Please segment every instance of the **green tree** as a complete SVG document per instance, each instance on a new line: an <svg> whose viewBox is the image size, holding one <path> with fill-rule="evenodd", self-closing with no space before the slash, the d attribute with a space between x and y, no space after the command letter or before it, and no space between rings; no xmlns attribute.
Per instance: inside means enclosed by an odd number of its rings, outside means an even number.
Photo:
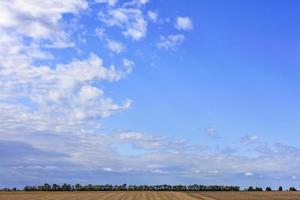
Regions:
<svg viewBox="0 0 300 200"><path fill-rule="evenodd" d="M253 190L258 191L262 191L264 190L260 187L257 187Z"/></svg>
<svg viewBox="0 0 300 200"><path fill-rule="evenodd" d="M254 189L251 185L247 190L248 191L254 191Z"/></svg>

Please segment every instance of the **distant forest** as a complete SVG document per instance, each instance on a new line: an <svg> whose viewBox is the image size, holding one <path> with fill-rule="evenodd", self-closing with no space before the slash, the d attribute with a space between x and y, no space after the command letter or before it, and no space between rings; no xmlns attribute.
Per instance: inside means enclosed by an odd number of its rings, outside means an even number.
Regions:
<svg viewBox="0 0 300 200"><path fill-rule="evenodd" d="M15 188L4 188L0 191L241 191L239 186L234 186L212 185L200 185L196 184L192 185L137 185L125 185L127 184L119 185L113 185L109 184L103 185L94 185L90 184L86 185L76 184L75 185L69 184L65 184L67 183L61 185L57 184L50 184L46 183L42 185L32 186L25 186L22 190ZM272 190L271 187L266 187L265 190L260 187L254 187L250 186L242 191L283 191L282 185L276 190ZM288 191L297 191L297 189L293 187L289 187Z"/></svg>

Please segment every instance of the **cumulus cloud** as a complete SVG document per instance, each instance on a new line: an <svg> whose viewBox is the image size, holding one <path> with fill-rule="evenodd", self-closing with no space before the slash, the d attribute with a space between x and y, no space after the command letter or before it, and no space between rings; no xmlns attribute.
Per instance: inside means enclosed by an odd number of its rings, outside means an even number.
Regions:
<svg viewBox="0 0 300 200"><path fill-rule="evenodd" d="M122 34L126 37L128 37L134 40L139 40L146 36L147 28L147 23L142 12L139 8L131 7L127 8L119 7L121 8L117 8L109 9L106 13L100 12L98 13L100 21L111 27L114 26L118 27L122 29L123 29Z"/></svg>
<svg viewBox="0 0 300 200"><path fill-rule="evenodd" d="M168 35L167 37L161 36L160 41L156 44L158 48L166 50L174 50L185 40L185 36L181 34L178 34L174 35Z"/></svg>
<svg viewBox="0 0 300 200"><path fill-rule="evenodd" d="M0 65L7 67L15 67L16 65L21 68L23 66L25 66L31 63L35 60L48 60L53 58L53 56L48 52L40 49L40 46L36 43L34 42L30 44L26 44L24 43L24 39L20 36L10 33L5 33L3 32L0 36Z"/></svg>
<svg viewBox="0 0 300 200"><path fill-rule="evenodd" d="M193 25L191 19L188 17L177 17L176 19L175 28L179 30L181 30L188 31L193 29Z"/></svg>
<svg viewBox="0 0 300 200"><path fill-rule="evenodd" d="M3 89L0 99L0 105L1 109L8 109L11 111L0 115L2 123L1 130L8 128L14 127L16 123L29 129L60 131L68 127L76 129L82 120L96 120L110 115L128 108L131 105L129 100L125 101L122 105L115 104L111 99L104 96L104 90L91 85L91 82L110 81L117 81L128 74L129 70L120 71L116 70L114 66L104 67L103 62L97 55L91 54L87 60L74 60L68 64L58 64L55 69L46 66L40 67L30 66L10 68L12 67L3 67L0 72L0 84ZM6 103L18 98L24 100L11 103ZM10 121L14 122L13 124L7 123Z"/></svg>
<svg viewBox="0 0 300 200"><path fill-rule="evenodd" d="M98 120L129 108L132 101L126 100L119 104L114 103L112 99L104 95L104 91L98 86L101 81L118 81L131 73L133 65L129 60L125 64L123 69L118 69L113 65L105 67L102 59L92 52L87 58L79 60L75 59L66 64L57 63L53 66L43 65L37 65L35 62L55 59L47 48L52 47L58 48L71 46L72 41L69 37L62 16L67 13L77 15L88 7L88 2L81 0L77 1L69 0L63 2L59 1L30 1L26 2L14 0L12 1L1 1L0 6L0 34L0 85L2 89L0 96L0 109L8 111L0 113L1 124L0 133L10 130L50 131L55 132L66 131L71 133L92 123L99 128ZM114 41L108 41L107 48L116 53L120 53L124 50L122 44Z"/></svg>
<svg viewBox="0 0 300 200"><path fill-rule="evenodd" d="M49 42L48 47L63 47L74 46L68 35L62 28L61 20L64 13L76 14L82 10L87 8L88 6L87 2L83 0L73 0L61 1L57 0L49 1L37 1L31 0L26 2L18 0L14 0L10 1L0 1L0 30L2 31L26 36L31 38L37 40L43 39Z"/></svg>

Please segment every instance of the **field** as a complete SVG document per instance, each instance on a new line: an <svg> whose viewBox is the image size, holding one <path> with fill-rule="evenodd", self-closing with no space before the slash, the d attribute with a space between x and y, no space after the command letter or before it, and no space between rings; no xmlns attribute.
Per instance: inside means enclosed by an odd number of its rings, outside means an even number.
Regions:
<svg viewBox="0 0 300 200"><path fill-rule="evenodd" d="M0 200L262 200L300 200L300 192L0 192Z"/></svg>
<svg viewBox="0 0 300 200"><path fill-rule="evenodd" d="M300 192L208 192L204 193L198 192L194 192L190 193L186 193L188 194L196 199L211 200L300 200Z"/></svg>

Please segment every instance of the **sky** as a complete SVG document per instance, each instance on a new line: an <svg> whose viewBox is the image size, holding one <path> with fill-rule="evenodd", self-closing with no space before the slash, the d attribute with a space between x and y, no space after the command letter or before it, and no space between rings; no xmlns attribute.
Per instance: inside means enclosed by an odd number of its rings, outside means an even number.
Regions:
<svg viewBox="0 0 300 200"><path fill-rule="evenodd" d="M300 2L295 0L278 0L252 1L232 0L225 1L207 0L176 1L170 0L48 0L1 0L0 8L0 187L19 187L44 183L119 184L211 184L248 186L299 187L300 171L300 89Z"/></svg>

